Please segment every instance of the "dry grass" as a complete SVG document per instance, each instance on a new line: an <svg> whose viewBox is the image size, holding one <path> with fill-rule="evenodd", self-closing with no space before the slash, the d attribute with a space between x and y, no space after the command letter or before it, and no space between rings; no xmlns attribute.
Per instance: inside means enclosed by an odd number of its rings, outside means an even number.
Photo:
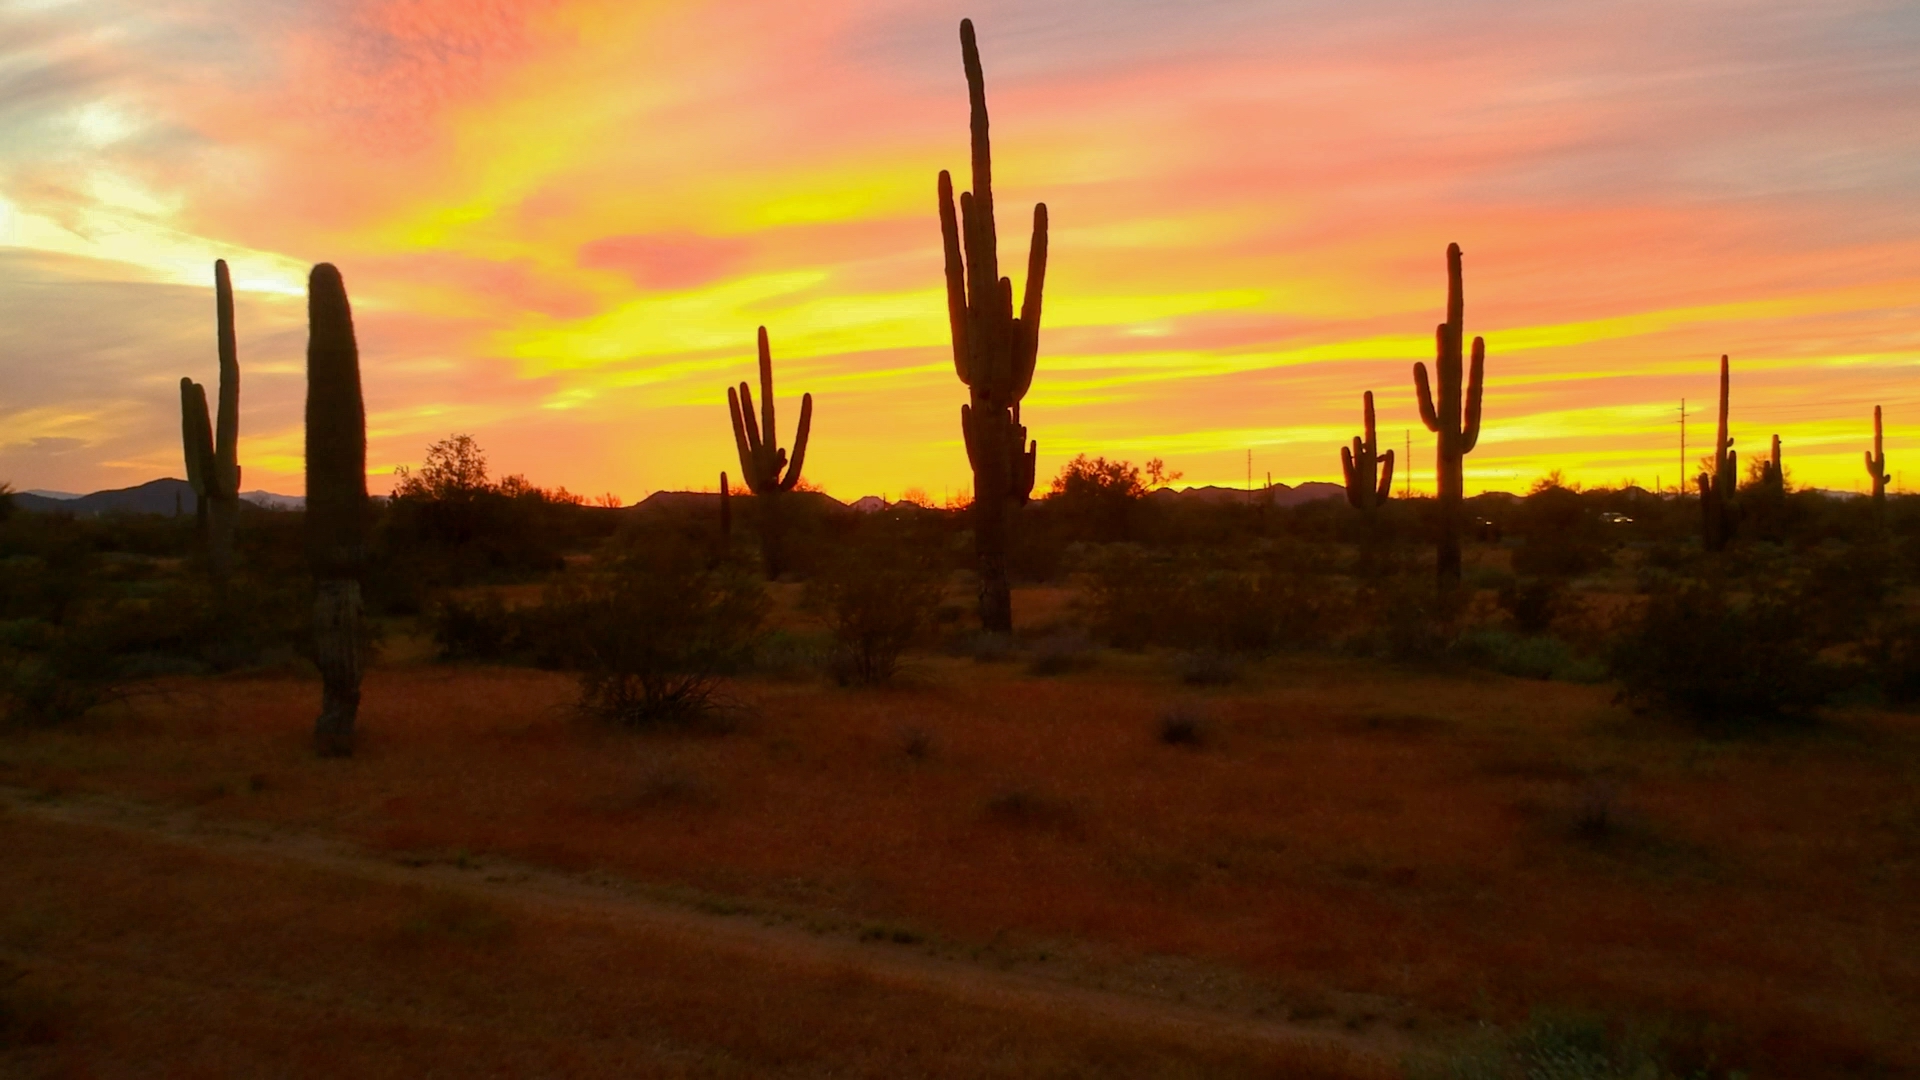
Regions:
<svg viewBox="0 0 1920 1080"><path fill-rule="evenodd" d="M202 814L298 826L409 854L489 853L563 869L597 869L826 925L885 925L987 963L1068 966L1078 979L1237 1008L1248 1003L1329 1024L1444 1034L1476 1021L1513 1022L1537 1007L1568 1007L1693 1025L1757 1075L1824 1076L1920 1068L1910 1037L1920 987L1920 739L1910 718L1861 714L1816 737L1713 745L1627 719L1598 687L1416 674L1326 660L1269 668L1207 698L1205 746L1187 753L1163 745L1155 718L1185 695L1156 661L1119 658L1062 681L961 661L924 659L914 686L862 693L751 681L732 688L756 716L732 736L613 733L570 719L566 678L527 671L417 668L374 671L366 689L364 752L351 762L316 762L306 751L314 688L291 680L222 680L173 684L167 701L78 729L0 740L0 782L43 788L110 791L198 807ZM422 936L418 950L527 950L527 934L489 945ZM1585 823L1598 782L1609 790L1605 835ZM787 1005L800 1047L823 1043ZM73 856L73 873L121 873ZM565 981L559 953L539 979Z"/></svg>

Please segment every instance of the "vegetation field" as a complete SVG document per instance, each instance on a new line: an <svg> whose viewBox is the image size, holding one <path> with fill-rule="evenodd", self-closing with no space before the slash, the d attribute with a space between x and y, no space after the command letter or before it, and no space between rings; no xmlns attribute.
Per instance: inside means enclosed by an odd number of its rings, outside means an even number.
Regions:
<svg viewBox="0 0 1920 1080"><path fill-rule="evenodd" d="M309 676L268 672L151 678L77 722L0 739L4 978L0 1062L27 1075L142 1075L158 1059L185 1075L275 1074L287 1065L387 1076L441 1069L594 1075L1484 1075L1552 1053L1588 1061L1588 1076L1894 1076L1920 1068L1912 1035L1920 981L1920 723L1863 705L1830 710L1820 726L1722 738L1628 712L1612 688L1310 654L1251 662L1226 686L1190 686L1172 652L1087 647L1064 674L1038 674L1032 646L1001 657L914 653L890 686L851 689L791 672L733 676L703 719L633 732L582 717L567 675L521 668L433 664L401 637L366 679L362 744L352 760L316 759L307 740L317 691ZM1064 589L1021 591L1015 611L1067 610Z"/></svg>

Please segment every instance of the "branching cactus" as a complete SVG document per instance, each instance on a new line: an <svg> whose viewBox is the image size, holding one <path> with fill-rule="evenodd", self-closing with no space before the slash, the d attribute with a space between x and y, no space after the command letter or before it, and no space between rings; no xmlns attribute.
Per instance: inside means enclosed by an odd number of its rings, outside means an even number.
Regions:
<svg viewBox="0 0 1920 1080"><path fill-rule="evenodd" d="M1778 434L1773 434L1771 441L1771 452L1769 460L1762 463L1760 481L1763 490L1772 495L1784 494L1784 476L1782 462L1781 442Z"/></svg>
<svg viewBox="0 0 1920 1080"><path fill-rule="evenodd" d="M767 578L776 579L783 568L783 534L777 496L793 490L800 480L809 437L812 415L811 393L804 394L790 461L786 450L777 447L772 364L769 339L764 325L758 331L759 380L761 385L760 420L756 423L751 389L746 382L727 390L731 419L744 480L755 501Z"/></svg>
<svg viewBox="0 0 1920 1080"><path fill-rule="evenodd" d="M1383 504L1390 498L1395 452L1390 449L1383 454L1378 452L1373 393L1367 390L1363 397L1363 437L1354 437L1351 447L1342 447L1341 454L1347 497L1353 507L1364 511Z"/></svg>
<svg viewBox="0 0 1920 1080"><path fill-rule="evenodd" d="M957 376L969 388L969 402L960 409L963 436L974 478L973 525L979 573L979 609L983 630L1002 633L1011 631L1010 589L1006 563L1010 510L1028 502L1034 485L1037 449L1021 422L1020 407L1035 372L1048 246L1048 216L1045 204L1035 205L1024 298L1018 317L1013 312L1013 282L999 272L991 177L992 171L984 78L972 23L963 19L960 32L970 104L972 190L959 195L957 215L951 175L943 169L937 181L951 337Z"/></svg>
<svg viewBox="0 0 1920 1080"><path fill-rule="evenodd" d="M1891 478L1886 469L1886 460L1883 448L1882 408L1876 405L1874 412L1874 428L1873 451L1865 453L1865 467L1872 480L1872 497L1877 505L1884 505L1886 488Z"/></svg>
<svg viewBox="0 0 1920 1080"><path fill-rule="evenodd" d="M1439 532L1437 540L1436 574L1443 589L1458 585L1461 575L1460 533L1464 493L1463 458L1476 447L1481 427L1485 353L1483 338L1474 337L1471 348L1471 366L1464 383L1462 252L1456 243L1447 248L1448 289L1447 321L1436 327L1436 371L1440 392L1436 402L1424 363L1415 363L1414 375L1422 422L1437 435L1436 475L1438 486Z"/></svg>
<svg viewBox="0 0 1920 1080"><path fill-rule="evenodd" d="M1737 489L1738 461L1733 439L1729 436L1730 370L1728 356L1721 357L1716 437L1712 471L1700 473L1695 482L1701 493L1703 521L1703 544L1707 551L1723 551L1732 540L1737 518L1735 499Z"/></svg>
<svg viewBox="0 0 1920 1080"><path fill-rule="evenodd" d="M331 264L315 266L309 280L308 392L306 406L306 521L308 554L315 582L316 661L323 679L322 709L315 726L315 747L322 756L346 756L352 754L362 674L361 578L366 558L365 414L351 311L342 277Z"/></svg>
<svg viewBox="0 0 1920 1080"><path fill-rule="evenodd" d="M196 496L196 517L213 576L223 581L232 568L234 527L237 520L241 471L237 460L239 379L231 281L226 262L218 259L215 264L217 344L219 373L217 425L210 420L204 387L183 376L180 386L181 396L183 447L188 480Z"/></svg>

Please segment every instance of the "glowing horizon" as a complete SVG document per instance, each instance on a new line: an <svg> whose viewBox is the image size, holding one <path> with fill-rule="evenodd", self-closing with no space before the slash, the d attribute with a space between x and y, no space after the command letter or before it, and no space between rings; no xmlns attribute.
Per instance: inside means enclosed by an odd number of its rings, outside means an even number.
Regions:
<svg viewBox="0 0 1920 1080"><path fill-rule="evenodd" d="M453 431L473 433L499 473L632 502L657 489L710 489L735 463L724 387L752 376L755 327L771 334L784 446L804 390L817 402L807 479L840 498L967 488L942 288L934 177L944 167L966 186L967 126L955 13L915 0L848 0L823 11L762 2L621 4L605 0L390 0L250 6L227 0L0 0L0 363L7 373L0 476L15 486L87 491L180 474L176 380L213 378L212 260L228 259L238 288L245 487L300 492L305 271L318 260L341 267L355 306L368 404L371 486ZM1416 418L1410 368L1431 358L1449 241L1465 248L1466 329L1488 342L1484 435L1466 464L1468 490L1522 490L1551 469L1590 486L1680 480L1679 401L1688 401L1690 461L1708 447L1720 354L1733 357L1732 430L1743 456L1780 434L1794 483L1856 491L1878 404L1895 477L1920 440L1920 34L1920 14L1879 3L1724 0L1683 9L1626 0L1561 10L1482 0L1435 10L1412 0L1053 4L999 2L976 7L992 115L1001 258L1022 285L1031 204L1048 203L1053 235L1039 367L1024 413L1049 476L1076 453L1166 462L1194 485L1263 482L1339 481L1338 448L1359 431L1361 392L1376 392L1382 443L1402 452L1411 430L1414 490L1431 490L1433 441Z"/></svg>

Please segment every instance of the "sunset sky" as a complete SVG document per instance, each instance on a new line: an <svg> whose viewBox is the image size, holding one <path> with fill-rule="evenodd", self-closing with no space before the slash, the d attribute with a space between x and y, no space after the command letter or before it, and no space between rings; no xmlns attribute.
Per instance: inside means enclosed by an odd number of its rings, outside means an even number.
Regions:
<svg viewBox="0 0 1920 1080"><path fill-rule="evenodd" d="M1487 417L1467 487L1521 490L1550 468L1588 484L1676 482L1682 396L1695 457L1708 445L1719 354L1733 355L1736 446L1755 452L1780 433L1794 482L1850 490L1862 486L1874 404L1885 405L1892 472L1920 453L1920 4L1839 0L1502 0L1058 0L661 3L585 0L0 0L0 481L80 492L181 475L177 379L215 380L212 260L230 260L239 295L244 487L301 492L305 271L317 260L340 266L357 312L375 491L438 437L470 431L501 473L633 501L654 490L710 487L736 467L723 388L752 374L755 327L770 328L785 446L804 390L817 401L807 476L837 497L968 487L943 302L935 175L947 167L966 185L967 107L957 28L963 14L978 26L992 118L1003 265L1024 269L1031 204L1048 203L1053 237L1038 373L1024 409L1047 476L1079 452L1165 461L1193 483L1245 483L1246 469L1290 483L1339 478L1338 446L1358 431L1362 390L1377 392L1383 441L1398 448L1412 428L1414 487L1432 487L1433 437L1419 425L1409 371L1431 355L1450 240L1466 250L1467 332L1488 340Z"/></svg>

